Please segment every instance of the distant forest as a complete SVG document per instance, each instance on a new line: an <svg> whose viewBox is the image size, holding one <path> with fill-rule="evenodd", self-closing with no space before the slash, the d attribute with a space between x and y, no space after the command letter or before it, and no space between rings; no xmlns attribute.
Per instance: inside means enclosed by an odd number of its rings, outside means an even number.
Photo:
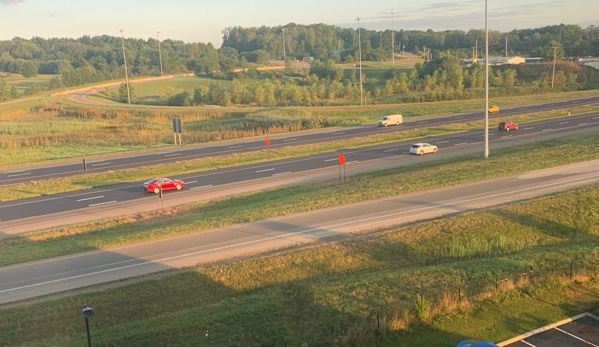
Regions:
<svg viewBox="0 0 599 347"><path fill-rule="evenodd" d="M252 28L231 27L224 29L222 47L217 49L210 43L189 43L167 39L160 42L155 39L125 39L124 43L129 71L132 76L160 76L160 52L164 74L192 72L202 75L221 77L239 67L248 67L266 63L272 58L300 59L309 56L321 61L348 62L356 61L358 46L358 30L322 24L300 25L291 23L284 26ZM122 42L121 37L105 36L45 39L38 37L27 39L17 37L10 40L0 41L0 71L23 74L27 78L39 74L57 74L50 82L49 89L72 86L124 77ZM516 30L506 33L495 31L489 33L491 55L505 55L505 43L507 39L509 55L544 56L551 60L554 46L559 46L559 57L599 56L599 27L591 26L584 29L577 25L560 24L541 28ZM409 51L418 54L430 49L434 56L444 53L460 58L470 57L478 41L478 56L483 58L484 46L484 30L461 31L457 30L439 31L396 30L393 35L395 52ZM391 59L391 30L379 31L361 29L362 60L374 60Z"/></svg>

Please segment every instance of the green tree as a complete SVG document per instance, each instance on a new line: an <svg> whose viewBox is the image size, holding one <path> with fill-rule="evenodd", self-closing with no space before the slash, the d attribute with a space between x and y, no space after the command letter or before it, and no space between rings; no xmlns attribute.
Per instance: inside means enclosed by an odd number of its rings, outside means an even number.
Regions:
<svg viewBox="0 0 599 347"><path fill-rule="evenodd" d="M128 99L133 100L134 96L134 90L132 85L129 81L129 91L127 91L127 85L125 82L121 83L118 89L118 97L120 101L124 102L128 102Z"/></svg>
<svg viewBox="0 0 599 347"><path fill-rule="evenodd" d="M19 97L19 94L17 88L13 85L12 87L11 85L10 93L9 95L11 99L15 99Z"/></svg>
<svg viewBox="0 0 599 347"><path fill-rule="evenodd" d="M553 61L555 56L555 60L560 60L564 58L564 51L561 42L555 41L552 40L549 44L549 45L544 47L542 55L544 61Z"/></svg>

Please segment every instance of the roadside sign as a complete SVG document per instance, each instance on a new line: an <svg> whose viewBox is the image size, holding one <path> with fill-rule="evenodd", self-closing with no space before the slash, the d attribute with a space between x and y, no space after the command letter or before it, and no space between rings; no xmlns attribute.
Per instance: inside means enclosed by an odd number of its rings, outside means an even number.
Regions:
<svg viewBox="0 0 599 347"><path fill-rule="evenodd" d="M338 161L340 165L344 165L346 161L346 158L343 153L340 153L337 159L338 159Z"/></svg>

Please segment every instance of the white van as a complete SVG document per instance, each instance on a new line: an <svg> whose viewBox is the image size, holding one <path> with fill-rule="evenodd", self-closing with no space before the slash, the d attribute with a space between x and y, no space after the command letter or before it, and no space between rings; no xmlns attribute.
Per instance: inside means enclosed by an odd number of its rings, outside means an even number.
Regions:
<svg viewBox="0 0 599 347"><path fill-rule="evenodd" d="M402 123L403 122L403 118L401 114L397 114L395 115L391 115L385 116L377 122L379 127L383 126L385 127L389 125L398 125Z"/></svg>

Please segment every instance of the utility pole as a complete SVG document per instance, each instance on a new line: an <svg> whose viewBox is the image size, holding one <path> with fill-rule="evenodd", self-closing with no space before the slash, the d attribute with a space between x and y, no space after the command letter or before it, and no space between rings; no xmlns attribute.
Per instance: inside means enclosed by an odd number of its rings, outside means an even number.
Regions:
<svg viewBox="0 0 599 347"><path fill-rule="evenodd" d="M557 47L553 47L554 51L553 67L552 78L551 88L553 89L554 85L555 68L556 64L556 53Z"/></svg>
<svg viewBox="0 0 599 347"><path fill-rule="evenodd" d="M160 33L158 30L157 32L158 37L159 51L160 69L161 73L161 77L163 77L163 67L161 53L161 48Z"/></svg>
<svg viewBox="0 0 599 347"><path fill-rule="evenodd" d="M359 17L357 17L356 21L358 21L358 25L359 43L359 64L360 84L360 105L363 105L363 96L362 77L362 73L361 54L361 32L360 21L363 20Z"/></svg>
<svg viewBox="0 0 599 347"><path fill-rule="evenodd" d="M478 38L475 42L475 56L474 58L477 63L478 61Z"/></svg>
<svg viewBox="0 0 599 347"><path fill-rule="evenodd" d="M284 60L286 60L286 51L285 42L284 29L286 28L282 28L282 32L283 44L283 50Z"/></svg>
<svg viewBox="0 0 599 347"><path fill-rule="evenodd" d="M484 154L484 158L489 158L489 121L488 117L489 109L489 64L488 58L489 54L489 47L488 24L488 0L485 0L485 108L484 133L485 143Z"/></svg>
<svg viewBox="0 0 599 347"><path fill-rule="evenodd" d="M391 12L392 20L392 29L391 33L392 49L392 66L394 69L394 37L393 20L393 12Z"/></svg>
<svg viewBox="0 0 599 347"><path fill-rule="evenodd" d="M122 45L124 61L125 72L126 80L127 94L128 104L130 104L130 97L129 84L127 67L125 50L124 45L124 30L122 29L121 28L120 32L122 36Z"/></svg>
<svg viewBox="0 0 599 347"><path fill-rule="evenodd" d="M405 44L403 44L402 56L406 57L405 56Z"/></svg>
<svg viewBox="0 0 599 347"><path fill-rule="evenodd" d="M506 59L505 63L507 64L509 63L508 50L508 38L506 35L505 47L506 47L505 49Z"/></svg>

